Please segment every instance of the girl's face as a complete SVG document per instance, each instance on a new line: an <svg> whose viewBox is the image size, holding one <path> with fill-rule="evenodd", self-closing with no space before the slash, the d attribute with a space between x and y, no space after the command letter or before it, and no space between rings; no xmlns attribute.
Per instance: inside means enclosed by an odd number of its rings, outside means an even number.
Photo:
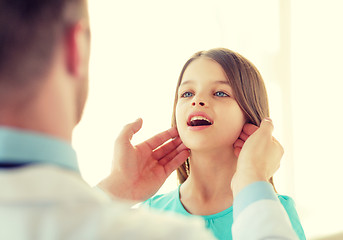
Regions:
<svg viewBox="0 0 343 240"><path fill-rule="evenodd" d="M176 122L179 134L184 144L192 150L211 150L230 147L233 148L233 144L239 136L245 122L245 118L243 112L236 101L224 71L220 65L210 58L201 57L191 62L185 71L180 85L178 91L178 101L176 107Z"/></svg>

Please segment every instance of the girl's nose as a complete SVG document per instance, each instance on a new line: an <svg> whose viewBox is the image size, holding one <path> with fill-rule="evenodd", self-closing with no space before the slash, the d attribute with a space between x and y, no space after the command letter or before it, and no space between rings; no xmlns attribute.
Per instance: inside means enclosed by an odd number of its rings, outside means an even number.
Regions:
<svg viewBox="0 0 343 240"><path fill-rule="evenodd" d="M199 101L198 104L201 106L205 106L205 103L203 101ZM197 104L197 103L195 100L193 103L192 101L192 106L196 106Z"/></svg>

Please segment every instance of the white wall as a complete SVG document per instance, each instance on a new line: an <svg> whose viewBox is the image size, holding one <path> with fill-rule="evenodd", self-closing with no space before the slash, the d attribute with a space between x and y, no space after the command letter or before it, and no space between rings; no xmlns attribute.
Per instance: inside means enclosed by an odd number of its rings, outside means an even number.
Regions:
<svg viewBox="0 0 343 240"><path fill-rule="evenodd" d="M311 236L326 234L330 232L343 231L343 226L341 218L343 211L343 196L342 192L343 178L343 138L343 128L340 123L343 118L343 83L343 17L342 13L343 7L343 2L339 0L317 1L304 0L298 1L293 0L292 5L292 22L291 27L292 31L291 74L292 95L294 159L295 183L295 191L297 198L297 203L303 222L304 227Z"/></svg>

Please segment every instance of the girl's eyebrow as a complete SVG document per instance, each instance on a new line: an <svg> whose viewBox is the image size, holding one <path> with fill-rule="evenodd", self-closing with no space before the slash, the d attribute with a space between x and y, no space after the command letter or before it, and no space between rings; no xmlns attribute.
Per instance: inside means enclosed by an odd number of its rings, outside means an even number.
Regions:
<svg viewBox="0 0 343 240"><path fill-rule="evenodd" d="M229 82L226 80L219 80L212 83L215 84L221 84L228 85L230 86ZM191 80L188 80L183 82L179 85L181 86L193 83L195 81Z"/></svg>
<svg viewBox="0 0 343 240"><path fill-rule="evenodd" d="M179 85L181 86L189 84L195 81L192 80L188 80L183 82Z"/></svg>
<svg viewBox="0 0 343 240"><path fill-rule="evenodd" d="M228 81L226 80L220 80L213 83L218 84L230 85Z"/></svg>

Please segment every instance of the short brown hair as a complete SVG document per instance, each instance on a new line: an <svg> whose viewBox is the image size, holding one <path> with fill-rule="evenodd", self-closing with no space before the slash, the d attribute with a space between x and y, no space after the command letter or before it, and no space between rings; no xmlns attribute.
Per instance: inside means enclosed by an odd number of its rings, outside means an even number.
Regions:
<svg viewBox="0 0 343 240"><path fill-rule="evenodd" d="M14 89L23 88L29 85L36 84L37 80L45 73L50 63L56 44L61 38L63 32L73 21L81 19L86 11L86 0L0 0L0 88L5 88L9 87Z"/></svg>
<svg viewBox="0 0 343 240"><path fill-rule="evenodd" d="M223 69L227 77L229 83L232 88L236 101L244 113L247 122L259 126L261 122L265 117L269 117L269 109L267 93L262 77L256 67L248 60L236 52L223 48L216 48L205 51L201 51L196 53L186 62L181 71L178 81L176 89L172 119L172 126L176 126L176 107L178 99L178 90L182 80L185 71L191 62L201 57L207 57L217 62ZM185 164L183 164L177 170L179 182L183 183L188 177Z"/></svg>

